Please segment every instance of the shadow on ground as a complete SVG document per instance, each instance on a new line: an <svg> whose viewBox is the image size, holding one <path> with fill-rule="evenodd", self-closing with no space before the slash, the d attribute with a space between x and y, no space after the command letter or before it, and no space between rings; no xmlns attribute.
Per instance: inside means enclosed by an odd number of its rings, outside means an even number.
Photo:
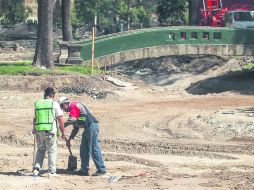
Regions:
<svg viewBox="0 0 254 190"><path fill-rule="evenodd" d="M9 171L4 172L0 172L0 175L15 176L32 176L32 170L22 169L20 169L16 171L12 171L8 172ZM73 175L80 175L79 172L80 171L69 171L66 169L57 169L57 174ZM44 175L48 173L48 170L40 170L40 175Z"/></svg>
<svg viewBox="0 0 254 190"><path fill-rule="evenodd" d="M230 91L230 92L234 92L245 95L254 95L254 72L252 71L238 71L236 72L231 72L221 76L206 79L193 84L189 87L185 89L188 93L196 95L205 95L211 93L220 93Z"/></svg>

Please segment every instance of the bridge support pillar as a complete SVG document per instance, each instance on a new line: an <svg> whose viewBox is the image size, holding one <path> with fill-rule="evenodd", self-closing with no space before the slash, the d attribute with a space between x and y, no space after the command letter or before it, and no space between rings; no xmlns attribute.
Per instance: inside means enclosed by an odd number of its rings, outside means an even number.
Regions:
<svg viewBox="0 0 254 190"><path fill-rule="evenodd" d="M81 44L67 44L68 50L68 58L66 62L69 64L81 64L83 61L83 59L82 59L80 54L81 50L83 47L83 45Z"/></svg>
<svg viewBox="0 0 254 190"><path fill-rule="evenodd" d="M66 64L66 61L68 57L68 53L67 42L61 41L59 42L58 42L60 49L60 54L57 59L57 63L62 64Z"/></svg>

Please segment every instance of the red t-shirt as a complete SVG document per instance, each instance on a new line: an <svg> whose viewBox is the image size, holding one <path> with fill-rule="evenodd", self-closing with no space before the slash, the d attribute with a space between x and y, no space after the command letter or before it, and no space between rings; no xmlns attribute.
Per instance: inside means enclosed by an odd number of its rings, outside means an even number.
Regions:
<svg viewBox="0 0 254 190"><path fill-rule="evenodd" d="M70 105L70 110L69 117L71 117L77 119L78 119L78 118L80 114L80 108L78 106L78 102L71 102Z"/></svg>

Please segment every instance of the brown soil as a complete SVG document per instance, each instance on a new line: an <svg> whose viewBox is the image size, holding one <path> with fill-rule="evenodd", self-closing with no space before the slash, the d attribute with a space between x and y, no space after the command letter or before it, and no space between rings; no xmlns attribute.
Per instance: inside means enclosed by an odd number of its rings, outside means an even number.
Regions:
<svg viewBox="0 0 254 190"><path fill-rule="evenodd" d="M59 75L55 76L0 76L0 109L0 125L1 129L0 138L0 189L146 189L185 189L216 190L233 189L250 190L254 189L254 125L253 121L254 107L254 100L251 96L254 92L253 85L254 80L252 71L240 72L245 64L254 61L249 57L226 59L213 56L195 57L191 56L173 57L136 61L118 65L108 69L110 76L135 84L135 88L119 87L105 80L106 76ZM42 97L43 89L49 85L54 87L58 91L57 97L64 95L86 104L100 121L100 144L108 171L107 175L100 177L82 177L67 171L68 152L64 145L63 140L59 139L58 172L61 176L53 180L46 177L47 161L45 163L42 177L34 178L30 176L33 154L33 137L31 133L33 113L33 106L36 99ZM73 143L73 151L75 155L79 156L79 146L82 132L80 131ZM110 184L108 180L111 175L123 176L117 183ZM91 173L96 169L91 160ZM67 128L69 134L72 128Z"/></svg>

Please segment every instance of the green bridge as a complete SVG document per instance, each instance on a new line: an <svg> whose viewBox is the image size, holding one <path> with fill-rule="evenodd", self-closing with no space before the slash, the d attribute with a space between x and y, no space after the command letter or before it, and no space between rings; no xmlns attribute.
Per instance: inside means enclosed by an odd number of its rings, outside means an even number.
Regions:
<svg viewBox="0 0 254 190"><path fill-rule="evenodd" d="M254 30L248 29L210 28L212 27L162 27L158 28L154 28L139 30L125 32L102 36L95 38L95 61L100 65L104 64L108 65L130 60L164 56L171 55L196 54L212 54L224 56L243 55L247 55L251 56L254 55ZM86 61L91 60L91 48L92 44L90 39L84 42L81 52L81 58Z"/></svg>

